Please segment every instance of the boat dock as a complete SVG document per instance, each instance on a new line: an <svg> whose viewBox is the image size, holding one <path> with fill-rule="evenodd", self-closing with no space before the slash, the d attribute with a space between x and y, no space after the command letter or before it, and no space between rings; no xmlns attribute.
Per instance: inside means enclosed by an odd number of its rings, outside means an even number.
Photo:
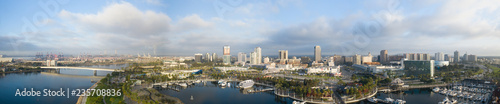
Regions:
<svg viewBox="0 0 500 104"><path fill-rule="evenodd" d="M247 92L251 93L262 92L268 91L272 91L275 89L273 88L266 88L266 89L252 90Z"/></svg>
<svg viewBox="0 0 500 104"><path fill-rule="evenodd" d="M405 87L400 87L396 89L381 89L377 91L381 92L385 92L385 93L398 91L402 91L411 89L424 88L431 88L438 87L447 86L450 84L435 84L431 85L416 85Z"/></svg>

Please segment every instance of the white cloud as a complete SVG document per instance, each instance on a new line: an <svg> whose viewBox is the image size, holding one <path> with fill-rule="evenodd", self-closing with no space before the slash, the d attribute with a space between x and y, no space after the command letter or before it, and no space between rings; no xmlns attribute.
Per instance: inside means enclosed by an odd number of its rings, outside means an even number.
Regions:
<svg viewBox="0 0 500 104"><path fill-rule="evenodd" d="M179 21L175 26L175 31L186 31L194 29L207 28L213 26L213 23L203 20L200 16L196 14L192 14L192 15L187 16L179 20Z"/></svg>
<svg viewBox="0 0 500 104"><path fill-rule="evenodd" d="M170 29L171 18L165 14L151 11L142 11L138 9L131 4L126 2L122 2L120 3L115 3L105 7L104 9L96 14L88 14L72 13L63 9L60 13L59 16L65 19L69 20L86 28L94 30L98 32L115 33L119 33L125 35L133 35L137 36L148 35L157 35L166 32Z"/></svg>

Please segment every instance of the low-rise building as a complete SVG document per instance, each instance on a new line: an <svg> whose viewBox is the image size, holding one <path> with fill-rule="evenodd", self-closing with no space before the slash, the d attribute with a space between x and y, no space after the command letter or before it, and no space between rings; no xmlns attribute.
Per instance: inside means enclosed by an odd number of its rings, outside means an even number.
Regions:
<svg viewBox="0 0 500 104"><path fill-rule="evenodd" d="M435 64L434 60L425 60L421 61L413 60L408 60L404 61L404 66L405 74L409 76L409 75L418 76L422 74L430 74L431 77L433 77L434 73L434 64Z"/></svg>
<svg viewBox="0 0 500 104"><path fill-rule="evenodd" d="M359 70L363 70L368 71L374 73L382 73L386 71L395 71L402 70L402 67L398 66L391 66L375 65L370 65L362 64L364 65L356 64L354 65L353 66L353 67Z"/></svg>
<svg viewBox="0 0 500 104"><path fill-rule="evenodd" d="M0 62L13 62L13 58L0 58Z"/></svg>
<svg viewBox="0 0 500 104"><path fill-rule="evenodd" d="M222 71L220 72L233 71L248 71L248 68L240 67L215 67L213 68Z"/></svg>
<svg viewBox="0 0 500 104"><path fill-rule="evenodd" d="M326 66L324 67L314 67L306 68L307 74L322 73L328 73L337 75L341 75L340 68L340 66L336 66L328 67L330 66Z"/></svg>

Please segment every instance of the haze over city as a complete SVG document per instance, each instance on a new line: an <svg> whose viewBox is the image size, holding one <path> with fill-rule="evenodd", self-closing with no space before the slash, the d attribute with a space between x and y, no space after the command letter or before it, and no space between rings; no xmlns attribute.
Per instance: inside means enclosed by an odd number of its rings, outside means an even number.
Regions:
<svg viewBox="0 0 500 104"><path fill-rule="evenodd" d="M13 0L1 2L0 7L2 14L0 21L0 53L7 55L33 55L37 52L63 52L67 54L78 54L84 52L96 54L105 52L122 54L153 53L155 48L158 55L190 55L207 52L222 53L222 46L227 45L231 46L232 55L242 52L250 52L256 47L262 47L262 55L277 55L278 50L289 50L291 55L312 55L312 47L319 44L323 50L323 55L347 55L373 53L386 49L391 54L414 52L430 53L443 52L450 54L456 50L476 54L480 56L499 56L500 46L500 18L500 1L492 0L481 1L469 0L450 0L442 1L424 0L402 1L343 1L319 0L305 2L300 0L287 0L269 1L265 0L249 1L229 1L207 0L192 1L130 0L111 0L104 2L97 0L59 0L55 2L29 2Z"/></svg>

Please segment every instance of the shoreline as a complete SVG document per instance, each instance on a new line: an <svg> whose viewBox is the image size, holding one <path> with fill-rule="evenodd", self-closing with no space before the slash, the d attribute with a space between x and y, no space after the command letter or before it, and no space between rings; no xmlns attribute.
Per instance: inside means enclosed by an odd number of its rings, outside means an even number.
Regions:
<svg viewBox="0 0 500 104"><path fill-rule="evenodd" d="M43 70L41 69L35 69L31 70L24 70L14 71L0 72L0 74L4 74L13 73L17 73L30 72L39 72Z"/></svg>
<svg viewBox="0 0 500 104"><path fill-rule="evenodd" d="M79 100L75 103L78 104L86 104L87 96L81 96L77 99ZM89 89L92 89L98 86L98 83L100 83L100 80L98 80L95 84L90 87Z"/></svg>

